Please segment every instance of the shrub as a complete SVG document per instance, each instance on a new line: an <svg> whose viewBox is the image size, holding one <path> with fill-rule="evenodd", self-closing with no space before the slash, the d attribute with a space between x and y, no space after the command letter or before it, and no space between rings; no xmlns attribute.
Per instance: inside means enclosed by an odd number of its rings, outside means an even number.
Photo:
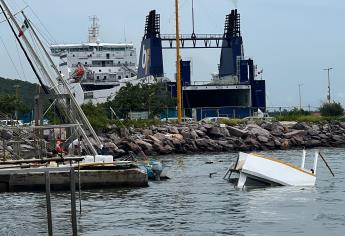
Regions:
<svg viewBox="0 0 345 236"><path fill-rule="evenodd" d="M219 122L221 124L225 124L229 126L235 126L240 124L244 122L243 120L239 119L220 119Z"/></svg>
<svg viewBox="0 0 345 236"><path fill-rule="evenodd" d="M98 131L104 128L109 124L109 120L107 116L106 112L102 105L98 104L99 105L95 105L91 103L87 103L89 104L84 104L83 103L82 108L90 123L96 131Z"/></svg>
<svg viewBox="0 0 345 236"><path fill-rule="evenodd" d="M339 116L343 115L343 112L344 110L340 103L336 103L334 102L332 103L326 103L322 104L320 108L320 112L322 116L330 117Z"/></svg>

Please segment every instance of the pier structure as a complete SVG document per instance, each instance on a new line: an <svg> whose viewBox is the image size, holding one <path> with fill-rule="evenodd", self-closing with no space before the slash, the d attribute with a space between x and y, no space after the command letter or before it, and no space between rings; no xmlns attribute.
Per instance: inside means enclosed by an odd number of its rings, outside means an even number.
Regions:
<svg viewBox="0 0 345 236"><path fill-rule="evenodd" d="M178 42L179 48L183 50L190 49L221 49L220 58L218 66L218 72L212 75L212 79L206 82L194 81L191 80L191 61L181 60L181 72L183 109L188 111L186 116L191 116L199 120L205 117L223 116L241 118L249 116L259 109L264 111L266 108L266 89L265 80L256 80L258 74L253 59L245 57L244 52L243 39L241 33L240 15L236 9L226 16L223 34L195 34L194 29L192 34L180 34ZM177 46L176 34L161 34L160 15L153 9L146 18L145 33L142 41L139 61L138 74L138 78L153 77L159 81L166 82L171 94L177 95L176 82L169 82L164 76L163 50L175 49Z"/></svg>

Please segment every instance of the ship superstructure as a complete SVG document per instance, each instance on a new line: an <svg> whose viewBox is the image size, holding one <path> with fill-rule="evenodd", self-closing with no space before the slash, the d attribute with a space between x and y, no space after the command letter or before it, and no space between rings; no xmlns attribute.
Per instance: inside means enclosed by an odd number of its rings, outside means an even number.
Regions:
<svg viewBox="0 0 345 236"><path fill-rule="evenodd" d="M103 43L98 39L99 29L98 19L95 16L91 18L91 26L89 29L88 43L70 44L63 44L53 45L50 47L52 56L57 57L59 61L59 69L61 73L67 81L74 93L79 104L90 102L97 103L101 103L114 98L118 90L128 82L134 83L138 82L136 77L137 65L136 49L132 43Z"/></svg>
<svg viewBox="0 0 345 236"><path fill-rule="evenodd" d="M220 49L221 53L218 68L218 72L212 74L212 79L208 81L191 81L191 61L181 59L180 62L181 67L182 97L185 114L198 120L208 117L216 117L223 116L241 118L249 116L259 109L265 112L266 106L266 80L258 79L258 75L263 73L258 71L253 59L245 57L244 50L243 39L241 35L240 20L240 15L237 9L233 9L230 14L226 15L224 30L224 34L195 34L193 29L193 34L180 34L179 40L176 40L176 34L160 34L160 15L153 9L146 18L145 33L143 38L140 56L138 74L140 78L149 76L160 77L164 74L163 55L163 49L175 49L179 43L179 49ZM173 96L176 96L177 90L176 82L168 82L167 86Z"/></svg>

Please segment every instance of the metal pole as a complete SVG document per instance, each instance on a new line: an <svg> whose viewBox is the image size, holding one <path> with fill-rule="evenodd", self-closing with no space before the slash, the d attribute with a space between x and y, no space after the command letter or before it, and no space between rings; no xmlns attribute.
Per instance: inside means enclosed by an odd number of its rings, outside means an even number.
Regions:
<svg viewBox="0 0 345 236"><path fill-rule="evenodd" d="M323 69L326 70L328 75L328 93L327 97L328 103L331 103L331 95L330 80L330 70L334 69L331 67Z"/></svg>
<svg viewBox="0 0 345 236"><path fill-rule="evenodd" d="M46 197L47 214L48 228L48 235L51 236L53 235L52 222L52 214L51 207L50 190L50 176L49 171L46 171L45 174L45 179Z"/></svg>
<svg viewBox="0 0 345 236"><path fill-rule="evenodd" d="M194 12L194 0L192 0L192 24L193 30L192 37L195 37L195 27Z"/></svg>
<svg viewBox="0 0 345 236"><path fill-rule="evenodd" d="M71 200L71 214L72 228L73 236L77 236L78 235L77 230L77 226L76 211L76 207L75 190L75 171L73 167L71 167L70 170L70 182Z"/></svg>
<svg viewBox="0 0 345 236"><path fill-rule="evenodd" d="M321 157L323 161L326 165L328 169L334 178L334 176L335 176L332 170L323 156L319 151L318 153L320 157Z"/></svg>
<svg viewBox="0 0 345 236"><path fill-rule="evenodd" d="M301 92L301 86L303 86L303 84L298 84L299 90L299 105L300 111L302 109L302 105Z"/></svg>
<svg viewBox="0 0 345 236"><path fill-rule="evenodd" d="M179 25L179 1L177 0L175 0L176 21L176 61L177 73L176 77L177 87L177 97L178 117L178 123L181 123L182 119L182 100L181 91L182 93L181 84L181 76L180 57L180 44Z"/></svg>

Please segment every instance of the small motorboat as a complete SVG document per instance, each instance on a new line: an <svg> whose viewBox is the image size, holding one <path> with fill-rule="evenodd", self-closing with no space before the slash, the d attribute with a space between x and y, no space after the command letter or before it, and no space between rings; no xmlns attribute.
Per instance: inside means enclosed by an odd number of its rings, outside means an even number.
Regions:
<svg viewBox="0 0 345 236"><path fill-rule="evenodd" d="M154 180L169 179L168 175L167 177L168 168L161 163L160 161L154 160L139 160L137 156L131 151L130 151L126 157L120 159L123 161L128 161L135 162L140 168L146 172L149 180Z"/></svg>
<svg viewBox="0 0 345 236"><path fill-rule="evenodd" d="M311 169L305 169L306 150L303 150L301 165L300 167L279 160L254 153L247 154L247 153L240 152L238 157L235 163L230 165L224 177L226 179L235 184L235 186L241 189L245 187L256 187L279 186L314 186L316 181L316 170L319 153L315 152L313 168ZM232 178L232 173L237 173L237 178Z"/></svg>
<svg viewBox="0 0 345 236"><path fill-rule="evenodd" d="M153 180L155 180L168 179L167 174L167 170L168 168L161 164L163 163L160 162L155 160L151 160L146 164L144 166L147 172L148 178L148 179Z"/></svg>

